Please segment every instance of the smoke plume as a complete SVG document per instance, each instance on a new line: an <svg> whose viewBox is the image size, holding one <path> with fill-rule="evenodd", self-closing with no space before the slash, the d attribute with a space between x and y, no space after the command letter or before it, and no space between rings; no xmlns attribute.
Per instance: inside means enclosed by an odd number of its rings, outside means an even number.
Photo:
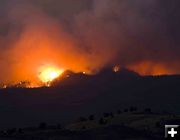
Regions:
<svg viewBox="0 0 180 140"><path fill-rule="evenodd" d="M1 0L0 23L0 66L1 70L0 77L0 82L15 82L24 80L33 81L38 81L38 77L41 67L51 65L59 67L63 69L69 69L76 72L83 71L91 73L97 72L108 65L119 65L133 70L143 75L152 74L150 75L169 74L180 74L180 38L180 17L179 0L172 1L164 0L100 0L26 0Z"/></svg>

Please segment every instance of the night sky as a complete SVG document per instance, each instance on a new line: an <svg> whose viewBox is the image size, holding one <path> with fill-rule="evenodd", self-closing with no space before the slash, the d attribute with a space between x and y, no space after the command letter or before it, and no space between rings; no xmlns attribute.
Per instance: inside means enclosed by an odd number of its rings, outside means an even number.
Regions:
<svg viewBox="0 0 180 140"><path fill-rule="evenodd" d="M176 74L180 74L180 15L179 0L96 0L0 0L0 69L1 67L0 81L5 82L25 80L35 80L39 71L39 67L46 65L56 65L64 69L70 69L74 71L86 71L90 73L94 73L107 66L119 65L133 70L143 75Z"/></svg>

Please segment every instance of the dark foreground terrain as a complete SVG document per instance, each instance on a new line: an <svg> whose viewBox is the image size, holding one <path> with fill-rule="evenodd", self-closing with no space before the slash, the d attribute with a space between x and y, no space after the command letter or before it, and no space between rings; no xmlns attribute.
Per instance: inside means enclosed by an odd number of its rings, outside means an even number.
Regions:
<svg viewBox="0 0 180 140"><path fill-rule="evenodd" d="M159 140L164 139L164 124L169 123L174 123L175 120L180 122L180 116L176 116L169 114L157 114L150 112L139 112L131 110L131 112L124 112L120 113L119 111L116 113L104 113L104 116L98 119L91 115L89 118L82 118L77 121L65 126L61 126L60 124L54 125L48 125L45 123L41 123L38 127L16 128L5 130L0 132L0 139L3 140L85 140L83 139L90 140L120 140L118 139L125 140Z"/></svg>
<svg viewBox="0 0 180 140"><path fill-rule="evenodd" d="M158 139L162 138L164 129L165 120L177 121L179 120L180 106L179 100L180 100L180 75L164 76L143 76L145 77L140 76L136 73L123 69L117 73L109 69L105 69L98 74L92 76L81 73L76 74L69 71L65 72L62 76L53 83L51 88L46 87L33 89L19 88L12 87L10 88L0 90L0 130L12 130L12 128L16 128L16 132L12 135L7 135L6 131L1 132L1 140L15 139L19 140L24 139L36 139L41 140L48 139L52 140L61 139L104 139L125 139L130 140L136 137L138 140L145 139ZM63 126L60 130L56 128L49 128L37 130L32 132L28 130L19 133L19 128L25 128L35 126L43 121L49 124L55 125L60 123ZM90 122L81 118L81 120L86 122L76 122L77 118L83 116L89 116L91 113L97 118ZM113 117L107 120L103 118L100 124L99 120L102 116L103 112L113 112ZM134 106L139 114L128 113L131 106ZM116 112L121 109L122 115ZM154 113L151 112L152 109Z"/></svg>

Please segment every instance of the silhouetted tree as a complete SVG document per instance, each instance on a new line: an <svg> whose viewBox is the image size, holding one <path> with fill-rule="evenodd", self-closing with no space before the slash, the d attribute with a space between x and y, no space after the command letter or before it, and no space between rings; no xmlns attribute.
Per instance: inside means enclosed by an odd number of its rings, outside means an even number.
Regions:
<svg viewBox="0 0 180 140"><path fill-rule="evenodd" d="M17 129L15 128L11 129L9 129L5 132L9 135L12 135L16 133L17 131Z"/></svg>
<svg viewBox="0 0 180 140"><path fill-rule="evenodd" d="M128 109L124 109L124 112L128 112L129 110Z"/></svg>
<svg viewBox="0 0 180 140"><path fill-rule="evenodd" d="M113 111L112 113L111 111L110 115L113 119L114 116Z"/></svg>
<svg viewBox="0 0 180 140"><path fill-rule="evenodd" d="M62 128L61 124L57 124L57 129L62 129Z"/></svg>
<svg viewBox="0 0 180 140"><path fill-rule="evenodd" d="M82 126L82 129L85 130L86 128L86 126Z"/></svg>
<svg viewBox="0 0 180 140"><path fill-rule="evenodd" d="M95 116L94 118L94 115L90 115L89 118L90 121L94 120Z"/></svg>
<svg viewBox="0 0 180 140"><path fill-rule="evenodd" d="M39 129L44 129L42 130L47 129L47 124L44 122L43 122L39 124Z"/></svg>
<svg viewBox="0 0 180 140"><path fill-rule="evenodd" d="M131 106L129 110L130 112L134 112L137 111L137 107Z"/></svg>
<svg viewBox="0 0 180 140"><path fill-rule="evenodd" d="M18 132L19 134L23 134L23 130L20 128L19 127Z"/></svg>
<svg viewBox="0 0 180 140"><path fill-rule="evenodd" d="M138 107L134 107L134 111L137 112L138 111Z"/></svg>
<svg viewBox="0 0 180 140"><path fill-rule="evenodd" d="M117 114L121 114L121 110L119 110L118 109Z"/></svg>
<svg viewBox="0 0 180 140"><path fill-rule="evenodd" d="M147 108L143 110L145 111L143 112L148 113L152 113L152 112L151 108Z"/></svg>
<svg viewBox="0 0 180 140"><path fill-rule="evenodd" d="M110 114L105 112L103 115L106 119L108 116L109 118Z"/></svg>
<svg viewBox="0 0 180 140"><path fill-rule="evenodd" d="M25 88L29 87L31 83L28 81L22 81L14 85L11 86L14 88Z"/></svg>
<svg viewBox="0 0 180 140"><path fill-rule="evenodd" d="M165 114L169 115L171 114L167 111L163 110L162 113Z"/></svg>
<svg viewBox="0 0 180 140"><path fill-rule="evenodd" d="M2 136L6 135L6 132L4 131L0 131L0 135Z"/></svg>
<svg viewBox="0 0 180 140"><path fill-rule="evenodd" d="M80 122L84 122L87 121L87 118L83 117L81 117L77 120Z"/></svg>
<svg viewBox="0 0 180 140"><path fill-rule="evenodd" d="M106 121L102 118L100 118L99 123L101 125L103 125L107 123L107 121Z"/></svg>
<svg viewBox="0 0 180 140"><path fill-rule="evenodd" d="M161 127L161 123L160 122L156 122L156 127L159 128Z"/></svg>

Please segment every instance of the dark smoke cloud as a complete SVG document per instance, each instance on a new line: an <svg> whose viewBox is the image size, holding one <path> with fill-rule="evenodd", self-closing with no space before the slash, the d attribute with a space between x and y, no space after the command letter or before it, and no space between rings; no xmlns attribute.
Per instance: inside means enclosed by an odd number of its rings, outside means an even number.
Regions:
<svg viewBox="0 0 180 140"><path fill-rule="evenodd" d="M87 40L87 44L95 43L90 47L94 46L100 50L104 51L104 49L114 54L113 57L115 63L119 63L121 65L127 65L145 61L149 61L157 63L161 63L170 69L172 69L179 74L180 68L179 64L180 60L180 44L179 39L180 29L179 25L180 21L180 11L178 6L180 2L176 0L171 2L167 0L150 0L152 1L144 0L98 0L94 2L94 6L92 11L78 15L76 19L79 28L75 28L83 34L82 36ZM113 63L111 58L109 63Z"/></svg>
<svg viewBox="0 0 180 140"><path fill-rule="evenodd" d="M73 63L83 65L78 71L85 70L96 71L108 65L114 65L118 64L124 66L137 70L133 65L140 65L144 63L149 63L147 68L149 69L156 66L165 68L170 73L180 73L180 38L180 10L178 6L180 3L178 0L168 1L170 0L2 0L0 3L1 8L0 13L0 66L4 72L3 76L0 75L1 79L15 67L17 62L16 57L17 57L11 50L17 46L18 42L22 42L24 36L29 35L29 31L35 28L41 31L45 31L44 34L49 33L56 32L54 38L65 36L65 40L72 42L68 49L59 46L55 47L59 53L63 52L72 51L68 56L69 58L68 63ZM72 66L69 64L65 67L77 70L76 66ZM27 46L23 46L21 50L26 49ZM74 58L76 58L78 62L74 63Z"/></svg>

